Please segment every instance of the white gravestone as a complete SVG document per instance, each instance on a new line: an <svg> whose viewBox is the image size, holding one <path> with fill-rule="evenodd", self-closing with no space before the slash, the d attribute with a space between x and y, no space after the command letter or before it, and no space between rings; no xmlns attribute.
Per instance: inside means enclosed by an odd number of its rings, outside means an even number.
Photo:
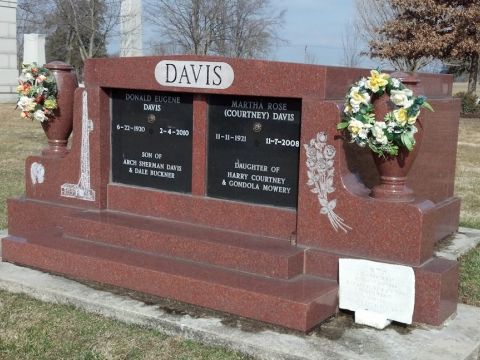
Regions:
<svg viewBox="0 0 480 360"><path fill-rule="evenodd" d="M138 56L143 56L142 31L142 19L141 0L122 0L121 5L121 46L120 57Z"/></svg>
<svg viewBox="0 0 480 360"><path fill-rule="evenodd" d="M0 103L12 103L16 102L17 98L16 88L18 84L17 50L16 37L16 12L17 0L12 0L4 1L0 0Z"/></svg>
<svg viewBox="0 0 480 360"><path fill-rule="evenodd" d="M45 57L45 34L24 34L24 43L23 64L30 64L35 63L39 66L43 66L46 62Z"/></svg>
<svg viewBox="0 0 480 360"><path fill-rule="evenodd" d="M411 324L413 315L415 296L415 277L413 269L410 267L356 259L339 259L339 308L355 311L355 322L381 329L389 325L391 321L397 321L402 323Z"/></svg>

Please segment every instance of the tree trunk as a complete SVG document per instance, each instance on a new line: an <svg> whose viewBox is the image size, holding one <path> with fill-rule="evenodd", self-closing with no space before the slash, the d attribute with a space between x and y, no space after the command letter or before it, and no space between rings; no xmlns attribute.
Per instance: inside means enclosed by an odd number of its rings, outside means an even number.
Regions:
<svg viewBox="0 0 480 360"><path fill-rule="evenodd" d="M477 53L473 55L472 54L471 61L469 68L468 94L469 93L473 93L472 94L476 92L477 83L478 79L479 63L479 53Z"/></svg>

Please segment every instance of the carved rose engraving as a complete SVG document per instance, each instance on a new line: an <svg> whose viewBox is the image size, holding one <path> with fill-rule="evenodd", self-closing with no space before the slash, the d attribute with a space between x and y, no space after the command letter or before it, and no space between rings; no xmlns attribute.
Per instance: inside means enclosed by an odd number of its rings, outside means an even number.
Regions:
<svg viewBox="0 0 480 360"><path fill-rule="evenodd" d="M307 185L311 188L311 192L317 195L321 208L320 213L327 216L333 228L337 231L340 229L346 233L353 228L345 224L343 219L335 213L336 204L336 199L329 200L327 197L335 191L333 184L335 170L334 165L334 160L336 153L334 146L327 144L327 136L325 132L319 132L315 138L310 140L310 144L304 144L307 157L307 172L308 178Z"/></svg>

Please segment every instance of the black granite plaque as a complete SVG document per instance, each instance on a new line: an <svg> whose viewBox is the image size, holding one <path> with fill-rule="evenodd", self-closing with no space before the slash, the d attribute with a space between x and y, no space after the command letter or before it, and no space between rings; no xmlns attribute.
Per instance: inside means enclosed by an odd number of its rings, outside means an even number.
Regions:
<svg viewBox="0 0 480 360"><path fill-rule="evenodd" d="M254 203L296 208L297 204L298 171L300 136L301 101L297 99L230 96L211 96L209 101L208 124L208 169L207 190L208 196Z"/></svg>
<svg viewBox="0 0 480 360"><path fill-rule="evenodd" d="M120 183L186 193L191 193L192 157L192 142L193 98L192 94L171 93L131 90L112 90L111 94L112 104L112 181Z"/></svg>

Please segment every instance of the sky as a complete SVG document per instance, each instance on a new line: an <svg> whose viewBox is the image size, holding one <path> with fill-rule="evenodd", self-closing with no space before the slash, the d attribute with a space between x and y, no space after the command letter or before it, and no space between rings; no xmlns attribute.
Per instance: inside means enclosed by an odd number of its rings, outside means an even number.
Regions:
<svg viewBox="0 0 480 360"><path fill-rule="evenodd" d="M342 60L342 35L354 18L354 0L275 0L271 2L278 8L286 10L284 26L281 30L281 37L286 40L287 44L278 46L273 59L282 61L305 62L305 46L308 57L313 58L318 64L329 65L340 65Z"/></svg>
<svg viewBox="0 0 480 360"><path fill-rule="evenodd" d="M279 10L286 9L283 26L279 30L280 39L285 40L272 50L271 60L291 62L305 62L306 57L313 63L325 65L342 65L342 35L349 30L354 31L347 26L353 21L355 12L354 0L271 0L271 4ZM153 35L144 21L144 53L148 55L148 39ZM359 65L365 67L372 66L372 62L367 59L362 59ZM110 52L118 51L118 40L109 46Z"/></svg>

